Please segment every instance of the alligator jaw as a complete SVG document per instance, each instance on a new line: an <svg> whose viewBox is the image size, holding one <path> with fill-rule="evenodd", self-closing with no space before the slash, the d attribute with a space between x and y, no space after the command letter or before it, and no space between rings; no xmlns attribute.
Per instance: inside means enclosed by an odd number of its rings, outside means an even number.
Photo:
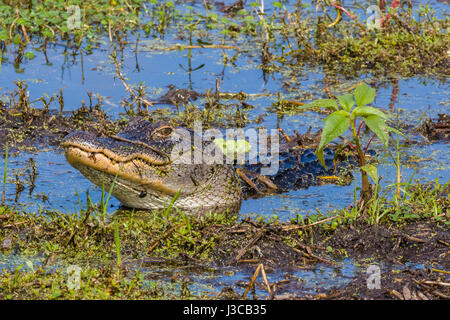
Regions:
<svg viewBox="0 0 450 320"><path fill-rule="evenodd" d="M141 186L146 189L151 189L172 196L176 194L177 190L168 187L163 184L161 180L157 179L146 179L141 173L144 164L147 170L151 170L152 166L161 166L165 163L156 160L151 165L147 162L149 159L144 159L137 156L129 157L120 157L116 156L112 157L110 151L104 149L96 150L80 145L77 146L73 143L61 143L65 150L65 155L68 162L77 169L80 169L84 166L112 176L124 180L132 182Z"/></svg>

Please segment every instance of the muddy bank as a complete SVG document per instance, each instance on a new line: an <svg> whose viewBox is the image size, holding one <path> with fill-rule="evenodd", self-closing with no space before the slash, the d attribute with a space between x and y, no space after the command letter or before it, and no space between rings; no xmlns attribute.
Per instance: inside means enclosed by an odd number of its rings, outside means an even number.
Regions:
<svg viewBox="0 0 450 320"><path fill-rule="evenodd" d="M0 249L3 255L25 255L41 257L41 268L35 271L37 278L30 272L24 274L21 286L29 284L39 292L39 283L51 276L53 270L64 269L65 264L75 262L86 270L101 270L99 283L121 292L120 285L114 278L116 273L126 274L133 279L137 270L167 270L160 274L156 273L144 274L143 279L164 283L166 277L172 277L172 282L193 287L197 277L217 276L231 271L252 275L262 264L272 292L265 297L271 299L445 299L449 298L450 234L447 212L449 204L447 198L438 198L437 208L442 214L429 217L415 209L418 217L395 222L389 220L377 225L367 223L363 217L351 222L344 210L335 216L310 216L301 221L282 222L249 217L238 221L236 216L216 215L197 218L189 218L176 215L153 215L147 212L125 212L109 217L96 213L97 208L90 208L84 213L73 215L55 212L47 212L43 215L21 214L13 210L5 210L0 216ZM302 272L319 273L324 267L332 271L337 278L341 273L350 277L345 284L327 288L312 283ZM248 280L235 280L233 284L218 285L219 292L209 297L217 299L242 299L242 292L250 286ZM380 267L380 289L369 289L366 270L370 265ZM259 275L254 285L259 292L259 299L266 288ZM136 295L148 294L148 288L137 282ZM12 288L0 292L0 296L12 294L24 297ZM13 281L15 270L3 274L4 281ZM354 274L348 274L345 270L351 264L355 270ZM250 290L246 298L253 298ZM62 273L61 282L65 281ZM176 299L182 296L171 296Z"/></svg>
<svg viewBox="0 0 450 320"><path fill-rule="evenodd" d="M364 266L373 265L380 266L380 288L368 288L368 273L362 273L345 286L340 288L335 288L323 294L322 298L333 299L384 299L423 300L445 298L450 299L450 288L448 284L450 277L448 271L450 267L450 235L448 226L428 221L419 221L407 224L399 228L373 225L372 226L344 227L337 229L330 241L333 248L344 248L353 259Z"/></svg>
<svg viewBox="0 0 450 320"><path fill-rule="evenodd" d="M233 239L224 240L218 250L221 263L234 263L249 268L255 268L260 262L264 265L269 278L274 271L289 270L287 274L296 272L300 269L313 269L320 265L332 266L338 273L345 257L350 258L360 269L349 284L327 290L316 288L319 293L309 294L307 279L300 285L301 278L292 276L275 283L269 299L420 299L450 299L449 275L450 261L450 231L447 225L425 220L408 223L403 226L391 226L369 225L365 223L358 223L354 225L343 225L331 232L326 232L320 227L311 228L311 237L298 242L296 233L283 231L296 228L292 226L281 226L278 232L270 231L255 232L250 235L247 228L244 236L237 236ZM368 275L365 271L369 265L380 267L380 285L376 288L368 286ZM246 244L229 249L229 244L234 242ZM285 245L287 238L289 243L294 246ZM244 230L241 225L238 231ZM227 248L223 248L224 243Z"/></svg>

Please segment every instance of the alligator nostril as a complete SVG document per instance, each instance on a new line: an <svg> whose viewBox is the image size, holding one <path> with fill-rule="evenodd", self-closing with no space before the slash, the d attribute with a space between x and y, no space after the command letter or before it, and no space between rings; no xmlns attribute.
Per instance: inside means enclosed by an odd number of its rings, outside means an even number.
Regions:
<svg viewBox="0 0 450 320"><path fill-rule="evenodd" d="M139 198L143 198L147 195L147 191L143 190L142 190L139 195Z"/></svg>

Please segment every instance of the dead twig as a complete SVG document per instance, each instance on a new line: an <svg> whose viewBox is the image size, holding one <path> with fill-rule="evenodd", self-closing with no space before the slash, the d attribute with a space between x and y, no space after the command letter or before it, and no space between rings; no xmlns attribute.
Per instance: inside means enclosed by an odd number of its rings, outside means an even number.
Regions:
<svg viewBox="0 0 450 320"><path fill-rule="evenodd" d="M257 180L261 182L267 186L267 187L271 189L276 190L278 189L276 185L268 178L265 176L260 174L260 175L257 176Z"/></svg>
<svg viewBox="0 0 450 320"><path fill-rule="evenodd" d="M168 230L157 240L154 243L146 252L146 254L148 254L158 246L160 242L164 239L174 231L179 228L185 225L185 222L183 222L173 227Z"/></svg>
<svg viewBox="0 0 450 320"><path fill-rule="evenodd" d="M240 259L242 260L238 260L237 263L257 263L261 261L258 259Z"/></svg>
<svg viewBox="0 0 450 320"><path fill-rule="evenodd" d="M329 99L333 99L337 98L331 93L331 91L328 80L325 76L323 80L323 81L325 85L325 91Z"/></svg>
<svg viewBox="0 0 450 320"><path fill-rule="evenodd" d="M389 292L390 294L401 300L404 300L404 297L398 292L399 291L393 290Z"/></svg>
<svg viewBox="0 0 450 320"><path fill-rule="evenodd" d="M30 42L30 40L25 27L22 23L21 26L21 28L23 33L26 40L26 43Z"/></svg>
<svg viewBox="0 0 450 320"><path fill-rule="evenodd" d="M444 299L450 299L450 296L448 295L446 295L436 290L435 290L431 292L433 294Z"/></svg>
<svg viewBox="0 0 450 320"><path fill-rule="evenodd" d="M450 247L450 244L442 240L438 239L437 242L446 246Z"/></svg>
<svg viewBox="0 0 450 320"><path fill-rule="evenodd" d="M433 294L441 298L446 299L450 299L450 296L447 295L442 293L441 292L436 290L432 287L429 286L429 284L424 284L427 282L433 282L431 283L432 285L436 284L435 281L420 281L413 279L412 279L415 283L428 290Z"/></svg>
<svg viewBox="0 0 450 320"><path fill-rule="evenodd" d="M228 263L228 265L229 265L240 260L241 260L242 256L247 252L247 250L259 241L265 233L265 230L264 230L257 234L257 236L252 239L246 246L239 250L239 251L235 258Z"/></svg>
<svg viewBox="0 0 450 320"><path fill-rule="evenodd" d="M450 287L450 283L435 281L430 281L426 280L428 281L423 281L422 283L433 285L437 285L441 286Z"/></svg>
<svg viewBox="0 0 450 320"><path fill-rule="evenodd" d="M283 136L286 141L286 142L290 142L291 140L291 138L286 134L282 128L277 129L279 130L279 131Z"/></svg>
<svg viewBox="0 0 450 320"><path fill-rule="evenodd" d="M248 229L238 229L236 230L230 230L227 232L232 233L244 233L248 232Z"/></svg>
<svg viewBox="0 0 450 320"><path fill-rule="evenodd" d="M357 19L355 16L343 7L333 2L332 1L331 6L332 6L337 9L341 11L353 20L358 26L362 31L365 31L366 29Z"/></svg>
<svg viewBox="0 0 450 320"><path fill-rule="evenodd" d="M164 48L152 48L152 50L159 51L171 51L176 50L195 49L227 49L241 51L238 47L230 45L219 45L215 44L207 45L186 45L178 44L173 46Z"/></svg>
<svg viewBox="0 0 450 320"><path fill-rule="evenodd" d="M17 214L17 211L14 211L9 214L7 215L0 215L0 220L7 220L16 214Z"/></svg>
<svg viewBox="0 0 450 320"><path fill-rule="evenodd" d="M264 283L269 294L270 297L271 291L270 286L265 273L263 264L259 264L254 273L246 289L242 295L242 298L244 298L249 290L253 287L256 279L260 272L261 272L263 279Z"/></svg>
<svg viewBox="0 0 450 320"><path fill-rule="evenodd" d="M114 51L111 55L112 58L115 64L117 77L120 79L127 92L128 92L134 97L135 101L140 101L147 105L148 106L153 106L153 103L142 97L136 94L133 89L130 88L125 80L124 76L121 72L119 64L117 60L116 52Z"/></svg>
<svg viewBox="0 0 450 320"><path fill-rule="evenodd" d="M246 289L242 295L242 298L244 298L251 287L253 287L255 281L259 273L262 266L262 264L259 264L254 273L249 283L249 284Z"/></svg>
<svg viewBox="0 0 450 320"><path fill-rule="evenodd" d="M260 193L260 191L256 185L239 169L237 167L236 172L239 176L242 179L252 188L258 193Z"/></svg>
<svg viewBox="0 0 450 320"><path fill-rule="evenodd" d="M324 222L330 221L340 216L338 215L331 217L306 225L297 225L283 226L282 229L284 231L288 231L302 229L310 227Z"/></svg>
<svg viewBox="0 0 450 320"><path fill-rule="evenodd" d="M423 243L427 241L413 236L410 236L410 235L403 233L398 233L396 234L395 235L403 237L410 241L415 242Z"/></svg>
<svg viewBox="0 0 450 320"><path fill-rule="evenodd" d="M266 275L263 264L261 264L261 272L263 279L264 283L266 286L266 287L267 290L270 296L271 292L271 291L269 283L267 278Z"/></svg>
<svg viewBox="0 0 450 320"><path fill-rule="evenodd" d="M301 250L294 248L292 248L294 251L307 257L308 258L312 258L322 262L328 264L335 266L337 266L337 264L333 262L321 257L314 254L309 246L302 245L300 244L296 244L299 246L304 250L307 252L302 252Z"/></svg>
<svg viewBox="0 0 450 320"><path fill-rule="evenodd" d="M324 258L318 256L312 253L310 253L310 256L315 259L320 261L321 262L331 265L336 266L337 264Z"/></svg>
<svg viewBox="0 0 450 320"><path fill-rule="evenodd" d="M21 225L27 223L27 221L20 221L22 222L11 223L13 224L4 225L3 228L14 227L19 226L17 225Z"/></svg>
<svg viewBox="0 0 450 320"><path fill-rule="evenodd" d="M15 25L16 21L20 18L20 14L19 9L16 9L16 18L15 18L10 26L9 31L9 39L12 39L12 31Z"/></svg>
<svg viewBox="0 0 450 320"><path fill-rule="evenodd" d="M290 100L282 100L281 103L282 105L286 105L301 106L305 105L306 103L298 101Z"/></svg>

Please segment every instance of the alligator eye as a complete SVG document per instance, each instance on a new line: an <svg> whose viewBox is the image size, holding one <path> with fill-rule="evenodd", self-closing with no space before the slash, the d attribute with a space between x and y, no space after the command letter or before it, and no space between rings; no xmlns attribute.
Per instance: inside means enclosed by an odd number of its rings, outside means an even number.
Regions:
<svg viewBox="0 0 450 320"><path fill-rule="evenodd" d="M139 195L139 198L144 198L147 194L148 193L144 190L142 190Z"/></svg>
<svg viewBox="0 0 450 320"><path fill-rule="evenodd" d="M157 134L161 136L166 137L171 135L173 131L173 128L169 126L163 126L159 128L158 128L156 132Z"/></svg>

